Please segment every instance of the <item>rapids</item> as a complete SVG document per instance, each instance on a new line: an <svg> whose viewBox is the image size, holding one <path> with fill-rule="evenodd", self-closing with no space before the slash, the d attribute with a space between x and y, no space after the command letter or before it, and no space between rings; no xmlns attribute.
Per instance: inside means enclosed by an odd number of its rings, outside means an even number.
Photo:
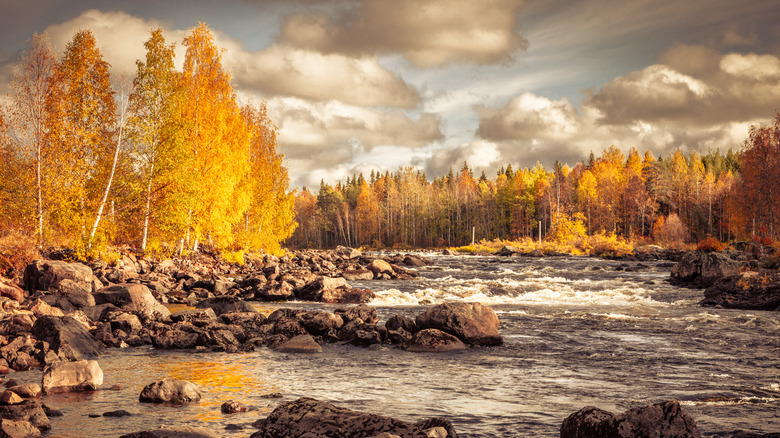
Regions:
<svg viewBox="0 0 780 438"><path fill-rule="evenodd" d="M610 261L584 257L520 258L430 256L434 264L419 269L420 279L409 281L352 282L352 286L372 288L378 297L370 304L377 307L381 323L397 312L413 318L429 305L449 301L477 301L493 307L499 317L505 345L441 354L422 354L393 349L370 350L348 345L326 344L321 355L307 356L276 353L263 347L252 353L229 354L193 351L156 351L148 348L112 349L99 359L105 375L104 387L120 385L122 390L46 396L44 402L64 410L65 416L52 419L51 437L112 437L165 424L204 425L227 437L248 437L254 430L249 424L266 415L280 402L307 396L329 401L351 409L387 415L410 421L436 416L449 417L461 437L557 437L562 419L588 404L615 412L676 397L697 423L704 436L721 436L738 429L766 433L780 430L780 312L730 310L699 307L702 291L673 287L668 282L670 263ZM137 403L142 386L164 377L187 379L200 385L205 396L199 404L188 406L149 405ZM256 303L263 312L283 307L332 310L338 306L312 303ZM219 406L229 398L257 408L256 412L222 415ZM89 417L119 408L138 414L122 418ZM14 376L23 381L39 381L41 372L28 371ZM261 397L275 391L284 395L280 400ZM225 430L227 424L243 425L244 430Z"/></svg>

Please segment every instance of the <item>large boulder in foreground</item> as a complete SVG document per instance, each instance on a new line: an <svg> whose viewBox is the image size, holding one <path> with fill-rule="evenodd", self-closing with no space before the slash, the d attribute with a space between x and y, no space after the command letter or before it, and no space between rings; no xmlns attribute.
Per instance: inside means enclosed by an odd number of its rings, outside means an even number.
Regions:
<svg viewBox="0 0 780 438"><path fill-rule="evenodd" d="M45 369L43 373L42 382L42 390L46 394L81 391L92 391L97 389L103 384L103 372L97 361L91 360L83 360L74 362L61 362L55 363Z"/></svg>
<svg viewBox="0 0 780 438"><path fill-rule="evenodd" d="M170 426L162 426L158 429L136 432L120 436L120 438L220 438L221 436L207 429L184 426L168 427Z"/></svg>
<svg viewBox="0 0 780 438"><path fill-rule="evenodd" d="M705 291L705 297L699 304L706 306L718 306L726 308L757 310L767 310L771 311L780 310L780 272L745 272L740 275L726 278L719 280Z"/></svg>
<svg viewBox="0 0 780 438"><path fill-rule="evenodd" d="M744 263L734 260L726 255L718 252L708 252L697 250L685 254L679 262L671 268L671 280L673 284L705 288L710 286L720 279L738 274Z"/></svg>
<svg viewBox="0 0 780 438"><path fill-rule="evenodd" d="M429 421L416 424L407 423L399 420L374 414L357 412L344 408L337 407L329 403L305 397L297 400L281 404L266 418L258 421L253 424L259 431L252 434L250 438L295 438L299 437L316 438L373 437L383 433L387 433L404 438L428 438L424 425L428 426ZM453 431L449 436L458 437ZM445 429L452 430L449 424ZM437 423L437 427L444 426Z"/></svg>
<svg viewBox="0 0 780 438"><path fill-rule="evenodd" d="M498 334L499 321L494 311L490 308L479 303L467 303L457 302L455 303L446 303L437 305L417 316L415 321L418 329L434 328L455 336L465 343L472 345L484 345L491 346L503 344L503 338Z"/></svg>
<svg viewBox="0 0 780 438"><path fill-rule="evenodd" d="M13 405L0 405L0 418L23 422L29 422L35 427L40 430L47 430L51 429L51 424L47 415L42 407L40 402L36 400L27 400L22 403Z"/></svg>
<svg viewBox="0 0 780 438"><path fill-rule="evenodd" d="M187 403L200 401L201 397L200 391L196 385L188 381L180 380L163 379L163 380L154 382L144 387L139 397L139 402L164 403L162 402L179 403Z"/></svg>
<svg viewBox="0 0 780 438"><path fill-rule="evenodd" d="M102 289L95 293L95 300L97 305L109 303L125 310L137 313L140 316L150 319L165 319L169 317L171 313L168 309L156 300L149 289L144 285L136 283L129 283L110 286Z"/></svg>
<svg viewBox="0 0 780 438"><path fill-rule="evenodd" d="M28 421L18 421L7 419L0 419L0 437L17 438L36 438L42 436L41 431Z"/></svg>
<svg viewBox="0 0 780 438"><path fill-rule="evenodd" d="M670 400L648 406L632 409L618 415L593 407L586 407L566 418L563 422L561 428L561 438L640 438L644 437L667 438L701 438L700 434L694 420L682 410L677 400Z"/></svg>
<svg viewBox="0 0 780 438"><path fill-rule="evenodd" d="M56 358L44 351L44 362L49 363L57 360L70 361L94 359L101 353L103 346L92 337L81 322L69 316L43 316L37 319L31 330L32 334L39 340L47 342L50 350Z"/></svg>

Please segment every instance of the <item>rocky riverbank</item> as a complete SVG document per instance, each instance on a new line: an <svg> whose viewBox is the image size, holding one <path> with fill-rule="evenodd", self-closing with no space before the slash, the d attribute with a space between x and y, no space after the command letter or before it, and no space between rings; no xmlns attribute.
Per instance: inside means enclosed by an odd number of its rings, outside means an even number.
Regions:
<svg viewBox="0 0 780 438"><path fill-rule="evenodd" d="M701 251L699 250L686 253L672 269L670 278L672 283L686 287L705 288L704 297L700 304L706 306L717 306L727 308L776 311L780 309L780 263L774 247L753 243L743 242L732 245L722 252Z"/></svg>

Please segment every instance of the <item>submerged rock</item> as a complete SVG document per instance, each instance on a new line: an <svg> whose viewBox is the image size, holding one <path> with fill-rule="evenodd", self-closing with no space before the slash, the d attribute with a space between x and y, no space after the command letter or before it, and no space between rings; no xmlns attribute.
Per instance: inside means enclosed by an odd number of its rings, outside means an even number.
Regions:
<svg viewBox="0 0 780 438"><path fill-rule="evenodd" d="M326 402L304 397L297 400L281 404L266 418L258 421L253 424L259 431L252 434L250 438L295 438L299 437L318 438L373 437L383 433L387 433L404 438L428 438L426 431L418 425L408 423L395 419L374 414L358 412L338 407Z"/></svg>
<svg viewBox="0 0 780 438"><path fill-rule="evenodd" d="M415 352L443 352L466 349L468 348L461 340L454 336L437 329L425 329L416 333L403 347L405 350Z"/></svg>
<svg viewBox="0 0 780 438"><path fill-rule="evenodd" d="M122 435L119 438L220 438L220 435L204 428L199 428L183 426L177 426L173 427L169 426L162 426L158 429L148 430Z"/></svg>
<svg viewBox="0 0 780 438"><path fill-rule="evenodd" d="M566 418L563 422L561 428L561 438L641 438L646 437L669 438L701 438L700 434L694 420L686 413L682 409L675 399L651 405L632 409L618 415L593 407L586 407Z"/></svg>
<svg viewBox="0 0 780 438"><path fill-rule="evenodd" d="M322 348L314 339L310 334L293 336L292 338L282 343L276 347L276 351L287 353L322 353Z"/></svg>

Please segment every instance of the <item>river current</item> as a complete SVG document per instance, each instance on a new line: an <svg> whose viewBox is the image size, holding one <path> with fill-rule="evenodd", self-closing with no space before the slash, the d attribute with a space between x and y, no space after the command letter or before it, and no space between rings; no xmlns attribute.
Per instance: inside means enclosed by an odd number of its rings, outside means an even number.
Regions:
<svg viewBox="0 0 780 438"><path fill-rule="evenodd" d="M378 296L371 304L378 309L381 324L396 312L413 318L431 305L451 301L481 302L495 309L506 345L440 354L411 353L392 348L376 350L326 343L320 355L281 354L262 347L255 352L232 354L191 351L159 351L148 348L112 349L98 360L105 373L104 387L119 385L122 390L46 396L44 402L64 410L65 416L52 419L51 437L112 437L165 424L205 426L226 437L247 437L255 430L249 424L271 412L279 403L306 396L328 401L342 407L415 421L433 416L450 418L460 437L558 437L562 419L588 405L615 412L672 398L680 400L704 436L724 436L734 430L780 433L780 312L745 311L699 307L703 292L669 285L669 263L611 261L584 257L528 258L503 258L488 256L429 256L434 264L419 268L420 278L409 281L352 282L352 286L371 288ZM144 385L165 377L189 380L200 385L204 398L200 403L188 406L138 404L138 397ZM279 307L334 310L338 306L312 303L256 303L259 309L269 312ZM258 408L254 411L229 415L220 414L220 404L230 399ZM122 408L137 415L121 418L89 417ZM15 376L22 381L39 381L41 372L23 372ZM269 393L282 393L280 400L261 397ZM243 430L226 430L227 425L243 426Z"/></svg>

